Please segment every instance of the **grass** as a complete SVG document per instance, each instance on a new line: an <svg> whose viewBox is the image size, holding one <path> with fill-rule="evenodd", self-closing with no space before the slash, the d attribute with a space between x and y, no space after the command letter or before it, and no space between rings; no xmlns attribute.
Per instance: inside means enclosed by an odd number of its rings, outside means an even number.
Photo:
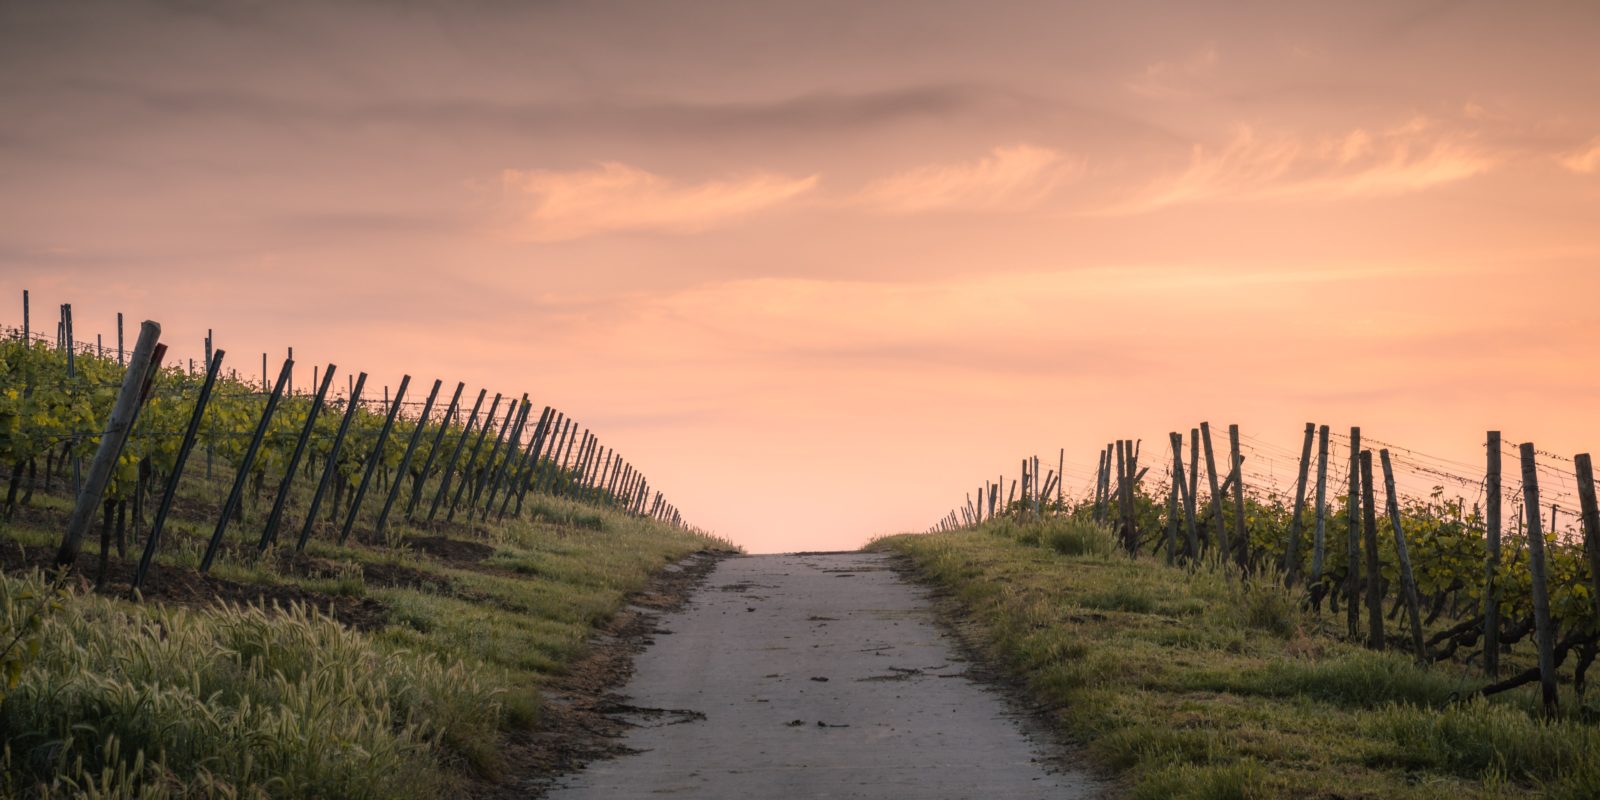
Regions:
<svg viewBox="0 0 1600 800"><path fill-rule="evenodd" d="M1475 670L1464 665L1416 666L1407 655L1369 651L1337 638L1342 622L1303 611L1295 596L1272 582L1230 579L1210 570L1189 571L1115 554L1110 531L1082 521L1052 520L1021 523L1001 520L970 531L882 538L872 548L904 554L926 580L947 588L985 651L1049 709L1053 724L1136 798L1468 798L1600 796L1600 729L1592 724L1593 709L1575 709L1559 720L1541 719L1531 690L1520 690L1468 704L1457 700L1482 684Z"/></svg>
<svg viewBox="0 0 1600 800"><path fill-rule="evenodd" d="M394 525L396 546L339 545L315 538L306 551L316 568L290 571L276 552L226 551L210 574L242 584L365 603L383 610L382 625L362 633L302 604L279 608L134 602L81 589L70 591L44 620L40 643L0 708L6 750L0 758L0 792L6 796L427 798L458 795L469 777L494 779L504 767L499 751L505 732L537 720L540 689L583 655L591 635L662 567L698 549L727 549L727 543L623 514L552 497L535 496L523 517L484 527ZM24 519L8 527L5 536L31 552L53 549L65 503L41 493ZM196 565L208 519L177 519L157 570L182 572ZM441 533L473 544L484 557L439 559L404 542ZM0 599L48 591L35 574L0 576ZM416 579L398 583L373 580L388 573Z"/></svg>

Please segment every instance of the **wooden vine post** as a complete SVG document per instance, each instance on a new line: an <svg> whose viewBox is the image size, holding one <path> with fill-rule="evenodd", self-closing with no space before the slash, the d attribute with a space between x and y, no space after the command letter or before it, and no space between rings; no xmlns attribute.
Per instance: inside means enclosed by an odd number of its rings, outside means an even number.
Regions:
<svg viewBox="0 0 1600 800"><path fill-rule="evenodd" d="M1300 569L1300 542L1303 525L1302 518L1306 497L1311 453L1315 432L1315 423L1307 422L1306 426L1296 484L1295 496L1284 565L1286 586L1292 587L1296 582Z"/></svg>
<svg viewBox="0 0 1600 800"><path fill-rule="evenodd" d="M1359 461L1361 432L1359 427L1352 427L1350 435L1351 448L1349 471L1349 490L1347 501L1348 532L1346 558L1347 565L1345 587L1347 606L1347 636L1353 640L1359 637L1361 597L1359 592L1361 573L1360 563L1361 509L1362 500L1360 466Z"/></svg>
<svg viewBox="0 0 1600 800"><path fill-rule="evenodd" d="M1368 646L1376 651L1384 648L1384 621L1382 609L1383 591L1378 549L1375 495L1371 450L1361 450L1360 455L1360 464L1362 500L1362 525L1365 542L1367 568Z"/></svg>
<svg viewBox="0 0 1600 800"><path fill-rule="evenodd" d="M443 499L448 493L454 471L466 443L470 438L474 426L477 422L482 405L487 393L487 389L481 389L467 422L464 426L461 434L453 448L450 456L446 462L441 475L439 486L431 503L427 519L430 523L435 519ZM495 402L496 408L500 399L497 393Z"/></svg>
<svg viewBox="0 0 1600 800"><path fill-rule="evenodd" d="M425 402L423 410L417 420L392 482L387 496L374 525L374 536L381 540L384 534L389 515L398 497L404 476L408 473L409 466L421 439L442 385L442 380L436 379ZM422 480L420 476L414 478L414 482Z"/></svg>
<svg viewBox="0 0 1600 800"><path fill-rule="evenodd" d="M1320 581L1325 564L1326 544L1326 505L1327 472L1329 456L1329 426L1323 425L1319 427L1318 442L1318 468L1317 475L1315 521L1313 537L1313 554L1311 576L1313 582Z"/></svg>
<svg viewBox="0 0 1600 800"><path fill-rule="evenodd" d="M1211 436L1208 421L1200 424L1201 437L1212 494L1208 504L1208 528L1215 537L1219 562L1225 564L1231 552L1229 536L1222 519L1222 504L1223 490L1219 482Z"/></svg>
<svg viewBox="0 0 1600 800"><path fill-rule="evenodd" d="M1242 466L1243 462L1240 445L1239 428L1237 424L1229 424L1229 431L1231 471L1234 477L1234 531L1238 541L1237 547L1238 551L1237 558L1241 570L1248 569L1249 551L1249 537L1246 529L1245 512L1245 490Z"/></svg>
<svg viewBox="0 0 1600 800"><path fill-rule="evenodd" d="M268 519L258 546L263 552L275 541L283 510L307 444L313 431L337 368L331 364L321 376L318 389L307 412L306 420L293 450Z"/></svg>
<svg viewBox="0 0 1600 800"><path fill-rule="evenodd" d="M1420 603L1402 525L1390 457L1387 449L1381 449L1379 453L1384 474L1388 514L1394 531L1398 564L1404 599L1409 615L1414 656L1420 662L1426 662L1426 653L1421 626Z"/></svg>
<svg viewBox="0 0 1600 800"><path fill-rule="evenodd" d="M1595 480L1590 454L1584 453L1575 456L1574 461L1580 504L1584 546L1590 567L1590 594L1596 608L1596 614L1600 617L1600 507L1597 507Z"/></svg>
<svg viewBox="0 0 1600 800"><path fill-rule="evenodd" d="M438 430L431 443L428 455L418 476L413 482L412 491L405 510L404 515L408 522L413 520L416 509L420 501L426 480L432 471L449 428L459 408L459 402L465 387L465 382L458 382L446 411L439 424Z"/></svg>
<svg viewBox="0 0 1600 800"><path fill-rule="evenodd" d="M1484 592L1484 667L1486 676L1492 679L1499 676L1500 590L1498 575L1500 565L1502 540L1502 479L1501 432L1490 430L1487 434L1487 468L1485 489L1486 535L1486 570Z"/></svg>
<svg viewBox="0 0 1600 800"><path fill-rule="evenodd" d="M1179 446L1177 439L1179 434L1170 434L1175 455L1173 462L1167 512L1166 541L1166 563L1171 566L1176 560L1178 519L1179 511L1179 496L1181 492L1181 463L1176 457Z"/></svg>
<svg viewBox="0 0 1600 800"><path fill-rule="evenodd" d="M1520 445L1520 450L1525 509L1531 510L1527 517L1526 535L1528 546L1532 596L1542 701L1546 712L1553 715L1558 709L1558 701L1554 655L1554 626L1550 614L1545 547L1541 526L1539 491L1535 448L1532 443L1525 442Z"/></svg>
<svg viewBox="0 0 1600 800"><path fill-rule="evenodd" d="M240 501L249 474L253 466L262 440L268 428L274 412L283 394L293 367L293 362L286 359L275 384L265 403L262 415L241 461L229 494L220 513L218 521L202 558L200 569L201 573L208 572L222 541L231 518Z"/></svg>
<svg viewBox="0 0 1600 800"><path fill-rule="evenodd" d="M326 460L322 475L309 505L301 532L296 545L296 552L303 551L314 528L317 511L329 485L337 470L338 460L350 426L359 408L359 402L367 376L366 372L361 372L355 379L349 390L347 405Z"/></svg>
<svg viewBox="0 0 1600 800"><path fill-rule="evenodd" d="M75 563L81 549L83 538L87 534L135 420L160 334L161 326L154 321L144 321L130 366L127 370L87 474L78 487L76 501L56 558L57 565L69 566Z"/></svg>
<svg viewBox="0 0 1600 800"><path fill-rule="evenodd" d="M460 481L452 498L446 516L447 521L453 521L456 510L460 503L464 492L471 481L468 474L474 467L486 439L495 424L495 417L502 395L497 393L467 460L466 464L462 466ZM506 421L509 423L509 413Z"/></svg>
<svg viewBox="0 0 1600 800"><path fill-rule="evenodd" d="M409 384L410 375L403 375L392 404L385 400L386 410L385 420L381 427L373 448L367 457L364 465L363 476L351 500L338 542L342 546L348 541L372 479L382 462L387 440Z"/></svg>
<svg viewBox="0 0 1600 800"><path fill-rule="evenodd" d="M135 594L141 590L154 555L159 546L160 538L187 461L191 452L225 354L224 350L216 349L208 366L207 372L194 408L180 444L172 471L169 476L148 537L132 582L131 593Z"/></svg>

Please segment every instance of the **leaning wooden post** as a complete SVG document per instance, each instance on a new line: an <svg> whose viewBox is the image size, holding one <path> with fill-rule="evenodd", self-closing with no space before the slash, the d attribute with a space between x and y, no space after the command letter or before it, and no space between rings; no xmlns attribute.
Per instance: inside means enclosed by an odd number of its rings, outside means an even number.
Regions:
<svg viewBox="0 0 1600 800"><path fill-rule="evenodd" d="M155 515L153 523L132 582L131 592L137 593L141 589L155 553L159 546L160 538L187 460L194 444L225 353L219 349L214 352L193 411L176 456L172 471L168 477L165 489Z"/></svg>
<svg viewBox="0 0 1600 800"><path fill-rule="evenodd" d="M1185 522L1187 549L1186 557L1191 563L1198 558L1199 546L1195 516L1195 500L1189 490L1189 482L1185 475L1185 469L1182 453L1182 435L1177 432L1170 432L1169 438L1173 453L1174 476L1176 489L1180 494Z"/></svg>
<svg viewBox="0 0 1600 800"><path fill-rule="evenodd" d="M476 478L467 495L467 519L470 523L476 512L476 504L493 478L496 470L502 446L512 437L516 436L529 406L526 393L521 399L512 403L505 419L499 429L489 452L482 466L475 472Z"/></svg>
<svg viewBox="0 0 1600 800"><path fill-rule="evenodd" d="M312 433L336 371L336 365L330 364L326 372L321 375L318 389L307 412L307 416L281 482L271 511L259 543L259 549L265 551L275 540L283 510L306 447Z"/></svg>
<svg viewBox="0 0 1600 800"><path fill-rule="evenodd" d="M1242 468L1243 462L1240 445L1239 428L1237 424L1229 424L1229 430L1231 470L1235 476L1234 499L1234 529L1238 542L1238 560L1241 570L1247 570L1250 544L1245 521L1245 488Z"/></svg>
<svg viewBox="0 0 1600 800"><path fill-rule="evenodd" d="M1208 421L1200 424L1201 437L1211 491L1207 515L1210 522L1209 529L1216 538L1219 560L1225 564L1231 551L1228 533L1222 519L1222 496Z"/></svg>
<svg viewBox="0 0 1600 800"><path fill-rule="evenodd" d="M87 475L79 487L73 512L70 518L56 558L57 565L68 566L74 564L81 549L82 540L93 523L96 511L100 508L104 492L130 433L139 405L161 329L158 323L146 320L141 327L141 332L130 367L126 370L123 381Z"/></svg>
<svg viewBox="0 0 1600 800"><path fill-rule="evenodd" d="M1520 449L1524 495L1524 508L1528 509L1526 533L1529 551L1529 564L1542 698L1545 711L1552 715L1559 709L1556 682L1556 669L1553 652L1555 631L1550 612L1544 539L1541 528L1543 520L1538 512L1540 506L1535 446L1526 442L1520 445Z"/></svg>
<svg viewBox="0 0 1600 800"><path fill-rule="evenodd" d="M473 427L478 421L482 403L487 393L487 389L481 389L477 399L460 436L457 440L441 474L440 484L432 501L427 518L429 522L434 521L443 499L447 495L455 469L466 443L470 439ZM497 393L495 403L496 409L500 399ZM493 417L493 408L489 415L486 419Z"/></svg>
<svg viewBox="0 0 1600 800"><path fill-rule="evenodd" d="M1388 515L1394 531L1399 572L1403 594L1409 615L1414 657L1422 664L1428 660L1421 626L1420 603L1402 524L1390 457L1387 449L1381 449L1379 453L1384 474Z"/></svg>
<svg viewBox="0 0 1600 800"><path fill-rule="evenodd" d="M363 476L350 502L345 521L341 529L338 542L342 547L348 540L372 479L383 459L387 440L409 384L410 375L403 375L392 404L386 401L385 420L380 429L374 447L367 456L363 471Z"/></svg>
<svg viewBox="0 0 1600 800"><path fill-rule="evenodd" d="M1492 679L1498 676L1500 620L1500 589L1498 571L1500 566L1502 529L1501 436L1500 431L1488 431L1487 436L1487 469L1485 485L1486 571L1484 594L1484 666L1486 676Z"/></svg>
<svg viewBox="0 0 1600 800"><path fill-rule="evenodd" d="M1329 426L1323 425L1319 427L1318 440L1318 462L1315 518L1311 580L1315 582L1321 579L1325 562L1327 510L1326 496L1329 453Z"/></svg>
<svg viewBox="0 0 1600 800"><path fill-rule="evenodd" d="M1307 422L1305 428L1305 432L1296 483L1296 489L1284 566L1285 573L1285 585L1291 587L1296 583L1300 570L1300 542L1303 525L1302 519L1308 485L1309 466L1315 431L1315 423Z"/></svg>
<svg viewBox="0 0 1600 800"><path fill-rule="evenodd" d="M496 392L495 398L481 428L466 462L461 467L460 481L450 501L447 511L446 519L453 522L454 515L471 480L469 475L477 461L490 430L495 427L495 417L502 395Z"/></svg>
<svg viewBox="0 0 1600 800"><path fill-rule="evenodd" d="M438 430L430 446L430 450L419 475L413 482L411 495L405 510L405 516L408 521L412 520L423 493L424 485L436 462L443 441L458 409L461 396L465 386L465 382L459 382L445 413L439 424Z"/></svg>
<svg viewBox="0 0 1600 800"><path fill-rule="evenodd" d="M537 469L530 491L548 492L558 466L557 460L569 434L570 421L563 412L557 411L548 444L536 465ZM636 487L630 483L630 492ZM635 480L643 477L635 474Z"/></svg>
<svg viewBox="0 0 1600 800"><path fill-rule="evenodd" d="M510 485L497 515L497 522L504 519L513 499L517 499L520 510L520 499L526 488L530 473L537 458L537 452L542 444L552 411L551 407L545 406L528 442L526 450L518 463Z"/></svg>
<svg viewBox="0 0 1600 800"><path fill-rule="evenodd" d="M1138 469L1139 455L1139 443L1129 439L1127 449L1127 475L1123 485L1123 493L1125 501L1124 514L1130 557L1137 556L1138 540L1137 516L1135 507L1137 484L1143 473Z"/></svg>
<svg viewBox="0 0 1600 800"><path fill-rule="evenodd" d="M1167 512L1168 516L1166 531L1166 561L1169 566L1176 562L1177 536L1179 509L1179 498L1182 483L1181 462L1175 457L1172 464L1171 481ZM1178 435L1174 433L1170 435L1175 439L1172 443L1175 453L1179 445L1175 440Z"/></svg>
<svg viewBox="0 0 1600 800"><path fill-rule="evenodd" d="M1348 529L1346 558L1347 568L1345 585L1347 602L1347 634L1350 639L1358 638L1359 632L1361 599L1359 594L1360 574L1361 495L1359 458L1361 433L1359 427L1352 427L1350 436L1351 456L1348 479L1349 487L1347 502ZM1376 580L1377 575L1373 575L1371 579Z"/></svg>
<svg viewBox="0 0 1600 800"><path fill-rule="evenodd" d="M520 449L521 438L531 415L531 405L525 392L521 400L521 409L499 462L493 470L482 511L481 519L486 520L494 505L494 501L510 470L513 463L513 457Z"/></svg>
<svg viewBox="0 0 1600 800"><path fill-rule="evenodd" d="M231 489L222 509L216 526L205 550L200 566L200 572L207 572L213 561L235 509L239 503L248 477L273 414L285 389L292 367L292 361L286 360L275 384L265 403L261 417L239 466Z"/></svg>
<svg viewBox="0 0 1600 800"><path fill-rule="evenodd" d="M1375 495L1371 450L1361 450L1359 458L1359 463L1362 499L1362 525L1366 548L1368 624L1368 646L1375 650L1382 650L1384 646L1384 621L1382 609L1383 591L1378 549Z"/></svg>
<svg viewBox="0 0 1600 800"><path fill-rule="evenodd" d="M411 461L422 436L442 384L442 380L436 379L426 400L422 411L416 423L396 472L387 496L374 525L374 537L381 540L385 530L388 517L399 494L403 478L407 473Z"/></svg>
<svg viewBox="0 0 1600 800"><path fill-rule="evenodd" d="M1596 613L1600 616L1600 507L1597 507L1595 481L1591 458L1588 453L1575 455L1574 461L1581 511L1584 546L1590 567L1590 580L1591 598L1596 606Z"/></svg>
<svg viewBox="0 0 1600 800"><path fill-rule="evenodd" d="M322 475L309 505L299 538L296 545L296 552L303 551L308 541L315 524L316 515L326 491L337 469L338 459L349 428L359 409L359 400L368 374L362 371L350 387L347 405L328 454Z"/></svg>
<svg viewBox="0 0 1600 800"><path fill-rule="evenodd" d="M22 340L25 346L31 347L31 315L29 291L25 289L23 291L23 323ZM119 312L119 334L121 329L121 315ZM120 335L119 337L119 350L120 348Z"/></svg>

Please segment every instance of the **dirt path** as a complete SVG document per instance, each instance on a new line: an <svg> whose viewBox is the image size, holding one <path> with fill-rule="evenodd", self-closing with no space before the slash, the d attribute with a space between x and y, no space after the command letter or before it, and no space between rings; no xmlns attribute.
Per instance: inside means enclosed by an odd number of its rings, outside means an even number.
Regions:
<svg viewBox="0 0 1600 800"><path fill-rule="evenodd" d="M685 608L662 619L623 693L628 704L614 710L633 724L623 742L632 754L590 764L585 771L563 779L547 795L554 800L679 797L706 798L1075 798L1096 796L1096 785L1084 774L1047 767L1045 746L1031 739L1002 696L971 679L953 641L936 626L925 591L901 581L881 554L748 556L721 561L703 590Z"/></svg>

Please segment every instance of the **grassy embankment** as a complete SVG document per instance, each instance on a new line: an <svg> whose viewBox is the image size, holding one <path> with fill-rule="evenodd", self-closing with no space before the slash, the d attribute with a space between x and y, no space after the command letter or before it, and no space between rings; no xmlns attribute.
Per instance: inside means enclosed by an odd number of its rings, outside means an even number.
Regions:
<svg viewBox="0 0 1600 800"><path fill-rule="evenodd" d="M1484 684L1477 667L1449 662L1418 668L1405 653L1375 653L1338 638L1343 621L1303 611L1297 595L1268 582L1231 580L1208 568L1192 572L1115 552L1110 532L1086 522L1060 518L1021 524L1004 519L964 532L888 537L871 547L906 555L923 578L948 590L973 641L1047 707L1053 723L1136 798L1481 798L1543 796L1574 799L1600 797L1600 736L1592 703L1543 721L1531 686L1486 700L1459 701Z"/></svg>
<svg viewBox="0 0 1600 800"><path fill-rule="evenodd" d="M145 603L123 600L131 559L112 558L109 581L98 594L76 576L57 594L39 573L20 570L0 578L0 624L23 635L2 661L17 655L20 669L0 708L6 747L0 771L3 796L429 798L455 795L470 777L492 780L504 769L500 746L509 731L532 725L539 715L538 691L582 654L590 635L660 568L692 552L727 544L613 511L534 494L523 517L492 525L396 526L385 543L337 545L315 538L302 556L278 547L261 556L249 544L228 548L206 578L193 571L214 518L208 502L216 487L201 487L191 508L175 520ZM68 505L64 496L42 495L3 528L8 564L40 563L54 553ZM267 600L270 610L209 600L218 597ZM76 573L93 578L97 556L84 555Z"/></svg>

